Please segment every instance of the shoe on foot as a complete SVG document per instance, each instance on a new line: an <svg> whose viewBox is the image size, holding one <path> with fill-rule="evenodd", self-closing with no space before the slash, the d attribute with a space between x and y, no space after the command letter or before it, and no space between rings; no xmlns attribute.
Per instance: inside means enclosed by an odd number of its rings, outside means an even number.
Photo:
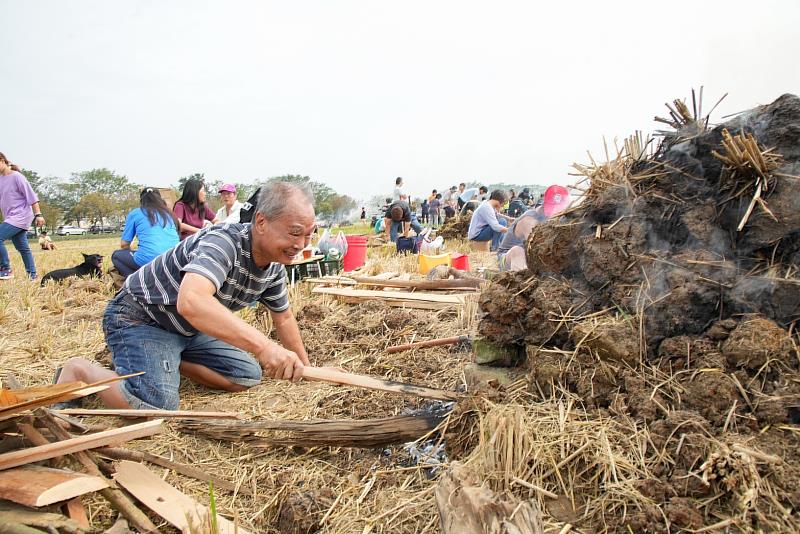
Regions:
<svg viewBox="0 0 800 534"><path fill-rule="evenodd" d="M49 408L54 410L73 409L81 408L82 406L83 398L78 398L72 400L60 402L49 406Z"/></svg>
<svg viewBox="0 0 800 534"><path fill-rule="evenodd" d="M13 272L10 268L6 268L4 269L0 268L0 280L4 280L13 278Z"/></svg>

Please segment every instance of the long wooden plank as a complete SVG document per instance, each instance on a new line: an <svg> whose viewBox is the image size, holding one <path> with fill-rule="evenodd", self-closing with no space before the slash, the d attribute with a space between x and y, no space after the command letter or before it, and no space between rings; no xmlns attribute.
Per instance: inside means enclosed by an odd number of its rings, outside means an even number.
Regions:
<svg viewBox="0 0 800 534"><path fill-rule="evenodd" d="M159 418L190 418L195 419L206 418L229 419L239 419L243 417L242 413L232 412L225 412L203 411L179 410L171 411L167 410L135 409L71 409L54 410L55 413L74 416L112 416L123 417L146 418L158 417Z"/></svg>
<svg viewBox="0 0 800 534"><path fill-rule="evenodd" d="M161 433L163 420L159 419L124 427L82 436L48 444L11 452L0 455L0 471L23 465L64 455L108 445L116 444Z"/></svg>
<svg viewBox="0 0 800 534"><path fill-rule="evenodd" d="M411 309L434 310L439 310L448 309L454 307L454 304L420 301L397 300L389 298L383 298L377 299L369 298L365 299L360 297L345 297L339 296L338 299L342 302L348 304L359 304L369 300L379 301L389 306ZM391 294L387 292L387 297Z"/></svg>
<svg viewBox="0 0 800 534"><path fill-rule="evenodd" d="M106 482L97 477L65 470L34 466L24 466L0 472L0 499L4 499L31 507L39 507L67 500L88 493L100 490L109 486Z"/></svg>
<svg viewBox="0 0 800 534"><path fill-rule="evenodd" d="M364 277L354 276L350 278L359 284L381 287L387 287L406 288L424 290L454 290L477 291L485 280L474 278L431 280L387 280L377 279L373 277Z"/></svg>
<svg viewBox="0 0 800 534"><path fill-rule="evenodd" d="M464 305L464 295L445 295L415 292L388 292L372 290L361 290L349 288L338 288L316 287L311 291L314 293L329 294L338 296L353 297L366 299L373 298L382 299L389 298L395 300L400 300L434 302L445 304Z"/></svg>
<svg viewBox="0 0 800 534"><path fill-rule="evenodd" d="M67 400L70 400L91 394L108 388L94 389L102 386L132 377L145 374L142 372L121 376L116 376L89 384L79 381L73 382L74 386L64 389L62 384L53 385L53 390L58 392L31 399L12 405L4 407L0 410L0 420L4 419L11 415L32 409L49 405Z"/></svg>
<svg viewBox="0 0 800 534"><path fill-rule="evenodd" d="M167 483L146 467L139 463L127 461L120 461L113 479L146 506L184 533L206 531L202 526L210 525L209 516L209 509ZM216 517L219 534L249 534L249 532L220 516Z"/></svg>
<svg viewBox="0 0 800 534"><path fill-rule="evenodd" d="M331 369L306 366L303 370L303 378L314 381L322 381L394 393L414 395L425 398L448 401L454 401L459 399L460 395L455 392L431 388L355 374L342 372Z"/></svg>
<svg viewBox="0 0 800 534"><path fill-rule="evenodd" d="M24 405L18 404L12 409L0 413L0 421L6 420L17 416L18 414L39 408L45 407L57 403L83 397L103 391L110 387L107 385L101 385L97 386L88 386L77 390L71 389L65 393L52 397L33 399L24 403Z"/></svg>
<svg viewBox="0 0 800 534"><path fill-rule="evenodd" d="M456 306L464 306L464 295L437 295L429 293L414 293L398 291L387 291L359 290L348 288L326 287L315 287L311 292L322 294L330 294L335 296L344 303L358 303L371 300L381 301L390 306L420 309L430 309L437 310L450 308Z"/></svg>

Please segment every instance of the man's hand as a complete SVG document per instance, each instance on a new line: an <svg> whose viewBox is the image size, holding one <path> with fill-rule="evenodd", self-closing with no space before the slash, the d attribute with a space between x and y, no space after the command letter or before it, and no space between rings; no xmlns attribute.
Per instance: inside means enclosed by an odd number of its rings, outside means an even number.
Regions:
<svg viewBox="0 0 800 534"><path fill-rule="evenodd" d="M36 227L40 227L44 226L45 222L45 220L43 216L38 216L40 217L35 217L34 222L34 223Z"/></svg>
<svg viewBox="0 0 800 534"><path fill-rule="evenodd" d="M274 379L282 379L296 381L302 378L303 370L304 365L297 354L274 343L270 342L264 350L254 355L264 370L266 375Z"/></svg>

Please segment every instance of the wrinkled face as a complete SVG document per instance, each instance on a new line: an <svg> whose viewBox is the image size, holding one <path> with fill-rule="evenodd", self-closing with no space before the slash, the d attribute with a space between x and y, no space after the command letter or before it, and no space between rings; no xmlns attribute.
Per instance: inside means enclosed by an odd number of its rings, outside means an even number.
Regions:
<svg viewBox="0 0 800 534"><path fill-rule="evenodd" d="M257 264L261 267L265 267L268 262L276 262L288 265L309 243L316 226L313 206L301 200L291 198L283 215L275 220L269 221L260 213L256 213L253 222L253 251Z"/></svg>
<svg viewBox="0 0 800 534"><path fill-rule="evenodd" d="M228 208L232 207L236 199L236 194L232 192L226 191L222 191L220 194L222 200L226 207Z"/></svg>

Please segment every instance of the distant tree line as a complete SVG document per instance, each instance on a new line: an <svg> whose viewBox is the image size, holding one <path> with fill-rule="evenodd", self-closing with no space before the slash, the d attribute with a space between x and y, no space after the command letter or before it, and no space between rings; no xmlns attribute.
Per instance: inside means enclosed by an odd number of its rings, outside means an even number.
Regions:
<svg viewBox="0 0 800 534"><path fill-rule="evenodd" d="M117 224L123 221L127 213L139 205L139 192L142 186L133 182L127 177L106 168L100 168L71 174L70 178L43 177L33 170L21 169L39 197L41 209L49 228L65 223L79 225L83 222L102 225ZM338 221L347 216L356 206L356 200L346 195L341 195L328 186L307 176L295 175L287 175L263 179L258 179L250 183L236 183L238 199L243 202L252 195L259 186L272 181L287 181L306 184L314 193L316 214ZM225 181L206 179L203 173L195 173L179 178L172 187L178 198L187 180L194 178L203 180L208 194L207 201L215 211L221 204L217 192Z"/></svg>

